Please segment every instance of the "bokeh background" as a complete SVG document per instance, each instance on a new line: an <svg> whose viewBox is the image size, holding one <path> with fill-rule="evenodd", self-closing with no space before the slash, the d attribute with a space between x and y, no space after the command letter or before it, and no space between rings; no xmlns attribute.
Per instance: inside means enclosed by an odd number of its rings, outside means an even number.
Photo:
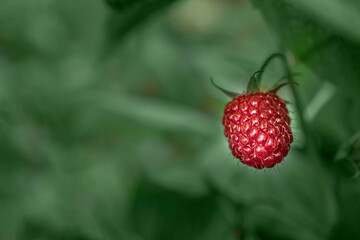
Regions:
<svg viewBox="0 0 360 240"><path fill-rule="evenodd" d="M360 5L358 0L176 0L0 0L0 239L7 240L179 240L283 240L360 239L360 183L358 179L360 163ZM261 171L244 166L230 154L221 123L223 107L230 100L210 84L210 76L222 87L242 93L252 73L258 70L264 60L275 51L285 53L299 86L284 87L278 94L288 101L295 141L288 156L274 168ZM274 60L264 77L263 84L268 88L284 74L281 63Z"/></svg>

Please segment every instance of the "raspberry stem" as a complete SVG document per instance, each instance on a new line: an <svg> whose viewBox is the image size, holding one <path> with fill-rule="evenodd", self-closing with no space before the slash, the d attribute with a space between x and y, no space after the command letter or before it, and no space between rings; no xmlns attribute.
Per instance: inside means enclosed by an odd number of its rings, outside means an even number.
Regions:
<svg viewBox="0 0 360 240"><path fill-rule="evenodd" d="M316 150L320 148L315 140L317 138L314 135L315 132L310 125L305 122L303 112L304 107L303 106L303 102L297 90L294 85L290 85L293 95L295 99L295 107L297 108L299 115L301 124L304 131L306 140L305 145L305 149L309 154L309 156L313 156L316 160L315 164L315 168L317 169L319 176L321 193L323 197L324 202L327 206L328 209L333 209L333 202L329 201L334 193L331 187L331 183L324 169L324 165L320 162L319 152ZM289 81L293 81L291 71L290 65L284 57L283 66L289 77ZM333 216L336 213L332 213Z"/></svg>
<svg viewBox="0 0 360 240"><path fill-rule="evenodd" d="M260 85L262 78L262 74L270 63L271 63L272 60L276 58L280 58L283 62L286 62L286 58L285 58L284 54L280 53L275 53L271 55L265 60L265 61L262 66L261 66L259 75L257 81L258 79L257 84Z"/></svg>

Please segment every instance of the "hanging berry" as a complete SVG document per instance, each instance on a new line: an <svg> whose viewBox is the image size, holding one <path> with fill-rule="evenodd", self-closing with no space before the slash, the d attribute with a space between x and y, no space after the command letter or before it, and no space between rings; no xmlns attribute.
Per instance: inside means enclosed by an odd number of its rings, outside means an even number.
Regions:
<svg viewBox="0 0 360 240"><path fill-rule="evenodd" d="M288 153L290 149L290 145L293 141L293 137L290 125L290 118L286 106L286 102L279 97L276 93L278 89L287 84L292 82L284 82L279 84L271 90L267 92L263 92L259 90L259 86L261 79L261 75L270 61L276 57L281 57L285 59L283 55L279 54L274 54L265 61L261 70L255 73L250 79L246 93L242 95L225 90L218 86L212 81L213 84L222 91L233 98L225 107L224 114L222 122L224 126L224 133L228 140L229 146L234 156L247 165L258 169L267 168L271 168L282 161ZM258 73L259 77L255 78Z"/></svg>

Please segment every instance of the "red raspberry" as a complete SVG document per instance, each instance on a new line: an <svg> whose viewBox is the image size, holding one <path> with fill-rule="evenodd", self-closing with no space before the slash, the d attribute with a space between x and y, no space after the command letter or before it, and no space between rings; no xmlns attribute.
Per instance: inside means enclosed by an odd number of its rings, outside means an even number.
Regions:
<svg viewBox="0 0 360 240"><path fill-rule="evenodd" d="M223 123L225 128L224 132L226 137L228 138L229 146L234 156L247 165L258 169L267 168L271 168L282 161L289 151L290 145L293 141L293 137L290 126L290 120L285 102L274 93L266 92L257 92L255 93L249 93L235 97L232 101L226 104L224 112Z"/></svg>

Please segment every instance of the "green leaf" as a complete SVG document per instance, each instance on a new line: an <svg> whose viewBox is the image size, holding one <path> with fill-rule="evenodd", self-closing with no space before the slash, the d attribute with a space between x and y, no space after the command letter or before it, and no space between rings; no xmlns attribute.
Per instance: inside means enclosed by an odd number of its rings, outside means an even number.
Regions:
<svg viewBox="0 0 360 240"><path fill-rule="evenodd" d="M358 178L357 180L351 179L338 179L337 190L338 191L337 195L339 200L338 221L334 225L328 239L331 240L343 239L344 240L350 240L354 239L354 236L360 236L360 230L357 223L360 221L360 207L358 199L360 198L360 188L359 190L360 182Z"/></svg>
<svg viewBox="0 0 360 240"><path fill-rule="evenodd" d="M294 5L306 12L313 18L322 24L328 25L337 32L349 39L360 43L360 29L352 24L350 23L360 24L360 14L359 12L360 8L354 3L336 0L319 0L315 1L309 0L296 0L292 1Z"/></svg>
<svg viewBox="0 0 360 240"><path fill-rule="evenodd" d="M248 229L266 229L267 232L291 239L294 237L293 233L296 232L296 239L325 239L336 219L336 208L334 191L332 190L331 175L326 174L324 175L318 170L316 157L297 153L295 150L285 158L284 162L275 168L262 171L253 171L226 152L229 152L225 142L214 142L212 147L206 149L201 157L202 161L201 163L205 174L211 179L211 183L224 195L236 202L243 204L246 208L246 214L244 217ZM314 161L309 162L305 161L305 158L310 158Z"/></svg>
<svg viewBox="0 0 360 240"><path fill-rule="evenodd" d="M334 97L336 89L335 89L334 85L324 81L323 85L311 100L308 105L304 112L304 116L305 118L308 122L312 122L313 120L326 103L327 104L332 97Z"/></svg>
<svg viewBox="0 0 360 240"><path fill-rule="evenodd" d="M318 74L322 78L332 82L352 95L358 95L357 92L360 87L360 81L356 80L360 78L360 70L358 66L360 62L360 46L342 35L338 28L329 25L308 12L306 8L301 8L297 5L302 5L307 2L306 6L310 6L310 1L294 1L290 2L285 0L274 1L276 0L265 1L253 0L254 5L259 8L270 27L274 29L280 38L284 46L292 50L296 58L304 62ZM316 6L317 11L325 12L328 8L332 9L331 15L327 14L334 17L334 23L338 17L343 15L337 13L333 5L334 1L317 1ZM353 26L354 22L345 17L344 20L348 26ZM345 28L347 32L359 30ZM344 79L346 79L346 84L343 83Z"/></svg>
<svg viewBox="0 0 360 240"><path fill-rule="evenodd" d="M360 176L360 132L357 132L346 142L340 147L337 153L335 159L339 166L340 164L340 170L342 170L348 177L357 178Z"/></svg>
<svg viewBox="0 0 360 240"><path fill-rule="evenodd" d="M107 57L113 50L127 35L131 31L142 24L147 22L151 16L152 16L157 12L175 2L176 0L142 0L136 4L131 3L131 4L126 6L134 6L132 7L126 8L126 11L117 12L109 13L106 25L106 43L104 51L102 57ZM124 1L124 3L130 3L130 1Z"/></svg>
<svg viewBox="0 0 360 240"><path fill-rule="evenodd" d="M148 125L173 132L180 132L185 131L205 135L212 135L217 124L215 120L210 117L195 110L174 104L162 102L151 99L125 94L117 95L108 93L94 92L88 100L92 102L91 104L100 108L107 110L124 118L126 118L136 122L141 125Z"/></svg>
<svg viewBox="0 0 360 240"><path fill-rule="evenodd" d="M141 1L145 2L147 0L105 0L107 4L117 10L121 11L133 6L134 5Z"/></svg>
<svg viewBox="0 0 360 240"><path fill-rule="evenodd" d="M180 240L187 239L193 240L197 239L208 230L208 225L212 223L212 220L218 210L214 196L209 195L202 197L188 197L165 189L145 181L141 181L135 194L133 204L129 210L128 223L133 231L138 233L145 239L151 240L166 239Z"/></svg>

